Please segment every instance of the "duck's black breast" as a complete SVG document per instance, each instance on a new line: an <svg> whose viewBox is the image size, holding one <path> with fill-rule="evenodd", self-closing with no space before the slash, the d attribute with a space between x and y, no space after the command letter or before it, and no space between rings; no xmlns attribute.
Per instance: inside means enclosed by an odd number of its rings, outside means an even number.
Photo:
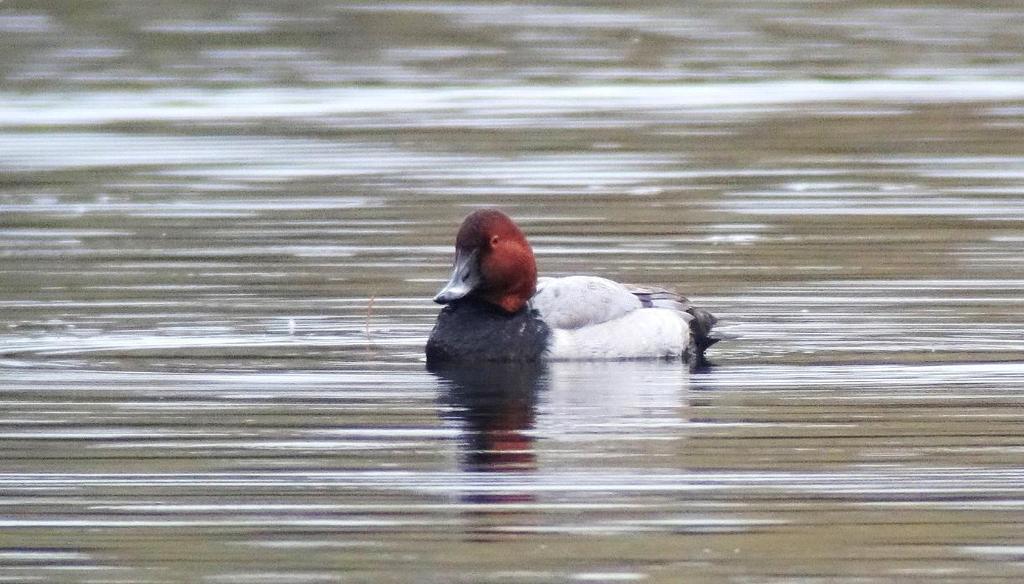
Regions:
<svg viewBox="0 0 1024 584"><path fill-rule="evenodd" d="M471 297L447 305L440 313L426 345L426 354L428 363L487 361L527 362L540 360L547 347L551 332L535 310L525 307L516 313L510 314L486 302Z"/></svg>

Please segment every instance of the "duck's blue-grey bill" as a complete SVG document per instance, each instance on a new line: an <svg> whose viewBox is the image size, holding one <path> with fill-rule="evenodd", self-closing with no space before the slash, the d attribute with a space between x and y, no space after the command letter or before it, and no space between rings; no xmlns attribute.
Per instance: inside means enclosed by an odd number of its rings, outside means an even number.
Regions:
<svg viewBox="0 0 1024 584"><path fill-rule="evenodd" d="M457 250L453 268L449 281L432 300L437 303L445 304L464 297L473 291L480 282L480 276L477 258L478 252L465 253L461 250Z"/></svg>

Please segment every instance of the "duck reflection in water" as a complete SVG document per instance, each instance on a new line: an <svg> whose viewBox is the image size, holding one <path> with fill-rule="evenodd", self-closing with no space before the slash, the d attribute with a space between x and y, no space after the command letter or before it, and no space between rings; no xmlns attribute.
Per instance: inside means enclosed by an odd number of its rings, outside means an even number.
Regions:
<svg viewBox="0 0 1024 584"><path fill-rule="evenodd" d="M429 367L431 371L443 381L446 389L442 397L449 412L446 417L459 425L461 431L460 466L466 472L517 472L536 470L536 457L532 433L535 423L538 394L547 382L546 371L543 365L518 363L465 366L442 365Z"/></svg>
<svg viewBox="0 0 1024 584"><path fill-rule="evenodd" d="M428 367L440 380L441 415L448 425L459 428L458 457L463 482L455 488L461 502L481 504L531 503L550 490L536 486L575 483L614 464L678 464L682 442L690 435L686 398L691 375L686 368L672 362L616 362L525 364L480 364L460 367L432 365Z"/></svg>

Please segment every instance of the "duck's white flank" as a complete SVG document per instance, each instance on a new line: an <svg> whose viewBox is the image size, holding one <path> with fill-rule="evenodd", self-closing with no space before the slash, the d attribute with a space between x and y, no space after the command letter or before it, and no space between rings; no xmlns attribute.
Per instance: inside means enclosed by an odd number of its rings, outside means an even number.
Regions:
<svg viewBox="0 0 1024 584"><path fill-rule="evenodd" d="M690 340L690 331L685 314L668 309L654 308L640 309L606 322L575 329L552 329L552 338L547 356L550 360L598 360L652 358L659 357L676 358L683 354Z"/></svg>
<svg viewBox="0 0 1024 584"><path fill-rule="evenodd" d="M641 300L626 286L604 278L589 276L572 276L561 278L539 278L536 295L531 300L531 304L552 330L551 345L546 355L550 360L592 360L625 359L681 356L690 342L689 315L673 308L644 308Z"/></svg>

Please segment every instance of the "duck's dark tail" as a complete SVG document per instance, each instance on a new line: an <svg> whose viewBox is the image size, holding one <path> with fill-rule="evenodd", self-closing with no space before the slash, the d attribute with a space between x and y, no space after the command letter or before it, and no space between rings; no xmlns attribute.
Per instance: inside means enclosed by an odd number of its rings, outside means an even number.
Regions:
<svg viewBox="0 0 1024 584"><path fill-rule="evenodd" d="M717 323L718 319L709 312L701 308L691 306L685 311L693 317L689 323L694 345L696 349L694 357L696 366L706 366L708 363L705 357L705 350L721 340L722 338L712 333L713 326Z"/></svg>

